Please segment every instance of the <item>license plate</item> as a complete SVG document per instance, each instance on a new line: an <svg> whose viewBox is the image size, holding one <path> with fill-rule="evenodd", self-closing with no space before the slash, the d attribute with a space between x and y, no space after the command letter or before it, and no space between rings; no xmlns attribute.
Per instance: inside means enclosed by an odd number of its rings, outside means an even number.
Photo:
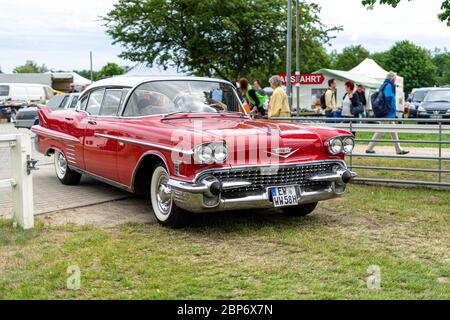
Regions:
<svg viewBox="0 0 450 320"><path fill-rule="evenodd" d="M281 207L294 206L298 205L298 200L297 191L296 187L292 186L288 187L275 187L270 189L270 190L273 200L274 207Z"/></svg>
<svg viewBox="0 0 450 320"><path fill-rule="evenodd" d="M442 116L440 115L432 115L431 118L434 119L442 119Z"/></svg>

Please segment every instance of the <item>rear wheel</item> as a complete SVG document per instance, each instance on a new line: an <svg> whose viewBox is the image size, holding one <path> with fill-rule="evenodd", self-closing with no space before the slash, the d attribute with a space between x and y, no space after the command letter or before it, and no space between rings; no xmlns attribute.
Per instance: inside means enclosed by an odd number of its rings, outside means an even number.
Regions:
<svg viewBox="0 0 450 320"><path fill-rule="evenodd" d="M56 151L54 155L54 159L56 174L59 180L65 185L76 185L80 182L81 178L82 175L79 173L70 169L67 162L65 155L62 152Z"/></svg>
<svg viewBox="0 0 450 320"><path fill-rule="evenodd" d="M168 172L164 164L158 162L153 172L151 181L150 194L151 201L154 213L157 220L161 225L173 228L180 228L187 225L189 213L175 206L173 199L171 187L168 184L170 177Z"/></svg>
<svg viewBox="0 0 450 320"><path fill-rule="evenodd" d="M318 204L318 201L314 203L308 204L295 206L282 208L282 210L286 215L293 216L306 216L310 214L314 211Z"/></svg>

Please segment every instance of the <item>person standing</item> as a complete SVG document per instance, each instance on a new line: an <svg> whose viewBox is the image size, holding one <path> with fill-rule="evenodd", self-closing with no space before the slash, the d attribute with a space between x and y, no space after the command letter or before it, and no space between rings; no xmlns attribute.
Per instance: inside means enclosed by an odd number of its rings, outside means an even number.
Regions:
<svg viewBox="0 0 450 320"><path fill-rule="evenodd" d="M396 110L396 81L397 77L396 73L392 72L388 73L384 82L379 91L383 90L387 105L389 109L389 113L384 117L394 119L397 117ZM390 132L391 139L394 140L394 144L396 151L397 155L404 155L409 154L409 151L403 150L399 142L399 135L395 132ZM373 154L375 153L374 149L377 142L373 141L369 145L366 151L367 154ZM379 140L382 139L385 133L383 132L378 132L373 136L372 140Z"/></svg>
<svg viewBox="0 0 450 320"><path fill-rule="evenodd" d="M362 115L362 117L366 118L367 116L367 103L366 94L363 86L362 85L358 85L355 94L358 96L359 100L363 106L364 108L364 112Z"/></svg>
<svg viewBox="0 0 450 320"><path fill-rule="evenodd" d="M346 92L343 99L342 110L342 117L345 118L357 118L360 116L351 112L354 110L360 107L361 103L359 95L355 92L354 93L355 86L354 82L349 80L345 82L345 88Z"/></svg>
<svg viewBox="0 0 450 320"><path fill-rule="evenodd" d="M281 86L282 84L282 80L280 76L273 76L269 81L273 90L274 90L271 98L269 102L269 106L268 110L269 110L268 118L271 119L275 117L291 117L291 113L288 101L288 97L285 91Z"/></svg>
<svg viewBox="0 0 450 320"><path fill-rule="evenodd" d="M72 84L74 83L70 84L70 88L68 92L69 93L78 93L78 91L76 89L74 84Z"/></svg>
<svg viewBox="0 0 450 320"><path fill-rule="evenodd" d="M245 78L241 78L240 81L240 88L239 88L242 95L246 99L252 110L252 113L258 114L259 116L263 116L267 113L266 112L264 108L264 104L268 97L260 95L251 85L250 87L249 81Z"/></svg>
<svg viewBox="0 0 450 320"><path fill-rule="evenodd" d="M325 93L324 97L325 99L325 114L327 118L336 118L337 116L337 104L336 89L337 83L335 79L330 79L328 82L329 87Z"/></svg>

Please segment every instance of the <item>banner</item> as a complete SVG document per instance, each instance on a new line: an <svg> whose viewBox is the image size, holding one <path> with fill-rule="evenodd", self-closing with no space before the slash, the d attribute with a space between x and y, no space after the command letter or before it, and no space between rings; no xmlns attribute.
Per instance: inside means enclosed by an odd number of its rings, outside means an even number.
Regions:
<svg viewBox="0 0 450 320"><path fill-rule="evenodd" d="M320 85L324 83L325 78L323 74L302 74L300 78L300 84L303 85ZM291 78L291 82L292 86L297 84L296 79L296 75L292 73ZM278 74L282 79L282 84L286 86L286 75L284 74Z"/></svg>

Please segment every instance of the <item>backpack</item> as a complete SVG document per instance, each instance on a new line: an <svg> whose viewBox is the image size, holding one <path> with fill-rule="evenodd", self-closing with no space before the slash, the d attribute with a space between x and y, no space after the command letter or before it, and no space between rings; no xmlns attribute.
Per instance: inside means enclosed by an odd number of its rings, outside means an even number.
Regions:
<svg viewBox="0 0 450 320"><path fill-rule="evenodd" d="M326 102L326 93L331 89L327 89L324 94L321 95L320 99L320 103L321 107L323 110L327 109ZM337 99L334 91L332 94L332 98L334 95L335 100Z"/></svg>
<svg viewBox="0 0 450 320"><path fill-rule="evenodd" d="M384 91L387 85L385 82L381 87L380 90L374 93L371 98L372 108L375 117L378 118L382 118L386 117L389 113L390 109L387 103Z"/></svg>

